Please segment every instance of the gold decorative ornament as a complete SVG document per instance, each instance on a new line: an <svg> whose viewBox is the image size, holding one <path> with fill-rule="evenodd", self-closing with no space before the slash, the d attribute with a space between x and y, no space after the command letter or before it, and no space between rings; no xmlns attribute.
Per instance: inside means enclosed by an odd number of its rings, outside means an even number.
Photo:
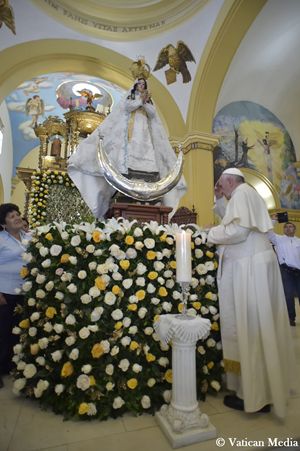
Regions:
<svg viewBox="0 0 300 451"><path fill-rule="evenodd" d="M169 63L170 68L164 72L165 73L167 84L171 84L177 81L177 74L181 73L183 83L187 83L191 81L191 75L188 69L186 62L196 62L190 50L186 44L182 41L178 41L176 49L172 44L169 44L160 51L154 70L156 71L162 68Z"/></svg>
<svg viewBox="0 0 300 451"><path fill-rule="evenodd" d="M16 34L15 24L13 8L9 5L9 0L0 0L0 29L4 23L13 33L14 34Z"/></svg>
<svg viewBox="0 0 300 451"><path fill-rule="evenodd" d="M149 65L145 62L145 58L143 56L139 56L137 61L133 62L130 68L132 75L134 79L142 78L146 79L145 80L149 78L151 70Z"/></svg>

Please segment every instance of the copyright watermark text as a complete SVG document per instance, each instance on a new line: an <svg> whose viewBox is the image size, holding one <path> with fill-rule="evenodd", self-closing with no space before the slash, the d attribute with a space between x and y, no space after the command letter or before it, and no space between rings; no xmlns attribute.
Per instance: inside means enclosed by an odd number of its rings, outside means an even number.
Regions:
<svg viewBox="0 0 300 451"><path fill-rule="evenodd" d="M257 448L260 447L264 448L269 447L295 447L295 448L300 446L300 441L292 438L281 439L277 438L267 438L263 440L251 440L246 437L242 439L234 437L222 438L224 437L218 437L216 440L217 447L222 447L228 444L235 448L235 447L242 448L253 447Z"/></svg>

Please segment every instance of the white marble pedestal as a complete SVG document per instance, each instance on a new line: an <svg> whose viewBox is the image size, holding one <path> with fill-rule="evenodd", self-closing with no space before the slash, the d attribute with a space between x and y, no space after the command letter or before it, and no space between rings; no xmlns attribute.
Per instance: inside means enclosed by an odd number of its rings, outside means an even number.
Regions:
<svg viewBox="0 0 300 451"><path fill-rule="evenodd" d="M216 429L210 422L208 416L200 411L197 399L196 386L196 369L195 346L197 341L208 336L210 329L210 321L199 317L189 317L181 315L162 315L159 320L154 326L162 342L167 343L172 339L172 371L173 375L172 392L172 399L170 405L163 405L160 410L155 415L158 422L161 428L170 442L173 448L177 448L197 442L208 440L216 437Z"/></svg>

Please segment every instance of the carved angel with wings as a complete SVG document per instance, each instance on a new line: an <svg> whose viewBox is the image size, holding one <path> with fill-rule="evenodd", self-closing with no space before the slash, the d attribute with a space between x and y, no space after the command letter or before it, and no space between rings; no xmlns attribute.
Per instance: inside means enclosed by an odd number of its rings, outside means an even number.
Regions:
<svg viewBox="0 0 300 451"><path fill-rule="evenodd" d="M83 89L77 92L82 96L86 98L87 103L86 110L91 111L95 111L95 109L92 105L93 100L96 99L103 97L102 94L97 93L93 94L89 89Z"/></svg>
<svg viewBox="0 0 300 451"><path fill-rule="evenodd" d="M155 71L160 69L169 63L170 69L166 70L165 72L167 83L168 84L174 83L176 80L176 74L181 73L183 83L187 83L191 81L191 75L188 69L186 62L196 62L190 50L187 46L183 41L178 41L176 49L172 44L169 44L160 51L154 70Z"/></svg>
<svg viewBox="0 0 300 451"><path fill-rule="evenodd" d="M0 0L0 27L1 29L3 22L15 35L16 33L14 15L14 14L13 10L9 3L9 0Z"/></svg>

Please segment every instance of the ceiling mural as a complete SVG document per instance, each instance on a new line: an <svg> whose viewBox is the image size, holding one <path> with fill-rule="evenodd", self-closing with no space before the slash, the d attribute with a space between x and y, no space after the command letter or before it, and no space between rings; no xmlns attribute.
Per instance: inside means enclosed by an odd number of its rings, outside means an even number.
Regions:
<svg viewBox="0 0 300 451"><path fill-rule="evenodd" d="M300 178L294 145L286 128L278 118L270 111L261 105L248 101L237 101L229 104L222 108L215 117L212 131L220 137L220 144L215 151L215 179L219 178L222 171L227 167L249 168L264 174L275 187L280 197L281 207L295 209L300 209Z"/></svg>
<svg viewBox="0 0 300 451"><path fill-rule="evenodd" d="M13 138L14 160L13 164L14 171L26 154L34 148L39 145L39 140L36 136L34 130L35 125L44 121L49 115L58 117L64 120L64 114L69 110L70 106L74 109L85 110L92 104L96 111L107 114L120 99L125 92L122 88L108 81L83 74L63 73L53 73L41 75L30 80L25 81L6 97L6 102L10 118Z"/></svg>

